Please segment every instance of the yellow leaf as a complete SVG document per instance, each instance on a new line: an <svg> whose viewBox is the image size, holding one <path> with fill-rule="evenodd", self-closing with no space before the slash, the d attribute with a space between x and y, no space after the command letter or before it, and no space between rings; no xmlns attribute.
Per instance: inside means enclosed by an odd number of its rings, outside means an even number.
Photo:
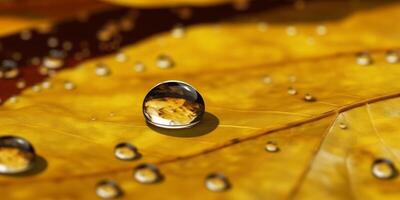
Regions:
<svg viewBox="0 0 400 200"><path fill-rule="evenodd" d="M400 70L398 63L393 64L386 61L386 52L399 46L398 34L400 28L394 25L400 17L400 3L385 4L374 1L361 4L342 2L312 2L302 11L283 6L276 10L229 19L220 22L186 27L183 38L175 38L169 33L162 33L120 50L129 58L121 63L112 55L87 61L72 69L65 70L49 79L53 87L38 92L28 89L15 99L0 107L0 129L2 135L11 134L25 138L32 143L41 159L34 171L24 176L0 176L2 199L96 199L95 184L105 179L114 180L121 188L125 199L324 199L399 199L399 177L387 180L377 178L370 172L374 161L381 158L389 160L398 166L399 137L396 133L400 104L400 85L396 84ZM200 124L190 129L170 131L147 126L142 115L142 101L149 89L157 83L171 79L185 81L197 88L204 98L207 112ZM157 167L164 178L158 183L145 185L134 180L133 169L143 163L151 163ZM129 142L136 146L142 157L133 161L120 161L113 155L114 146L121 142ZM211 173L223 173L231 187L225 192L211 192L205 186L205 179ZM371 64L366 66L358 64L356 54L361 51L368 51L373 59ZM170 56L174 64L171 68L161 69L155 64L160 55ZM97 63L104 63L110 70L110 76L99 76L95 74ZM137 72L134 67L137 60L145 65L144 72ZM276 145L277 152L266 151L266 144ZM76 84L74 90L65 90L65 82ZM316 10L325 16L315 16Z"/></svg>

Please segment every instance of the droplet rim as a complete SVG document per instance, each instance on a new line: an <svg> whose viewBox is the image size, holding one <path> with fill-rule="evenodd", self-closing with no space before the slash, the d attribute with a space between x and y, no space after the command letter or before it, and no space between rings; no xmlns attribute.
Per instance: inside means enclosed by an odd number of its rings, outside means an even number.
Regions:
<svg viewBox="0 0 400 200"><path fill-rule="evenodd" d="M375 178L383 180L387 180L392 179L398 176L398 171L394 164L390 159L384 158L379 158L375 160L374 161L371 166L371 170L370 170L372 174ZM384 163L390 166L389 167L394 171L392 171L393 173L389 176L384 177L376 175L374 172L374 168L377 164L381 164Z"/></svg>
<svg viewBox="0 0 400 200"><path fill-rule="evenodd" d="M29 161L30 164L25 168L23 170L15 171L9 171L11 172L4 171L0 171L0 174L11 175L16 174L20 174L25 173L31 170L34 166L35 161L37 156L34 148L32 144L27 140L21 137L9 135L5 135L0 137L0 146L5 147L10 147L19 148L23 150L24 151L30 152L34 155L33 156ZM17 145L10 143L4 143L5 140L9 140L16 141L17 143Z"/></svg>

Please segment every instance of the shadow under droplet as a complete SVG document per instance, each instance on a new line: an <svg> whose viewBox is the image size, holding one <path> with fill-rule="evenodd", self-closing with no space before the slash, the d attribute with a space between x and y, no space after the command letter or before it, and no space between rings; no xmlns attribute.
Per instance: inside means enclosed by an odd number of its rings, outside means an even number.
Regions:
<svg viewBox="0 0 400 200"><path fill-rule="evenodd" d="M48 162L41 156L37 156L33 164L32 168L25 172L16 174L0 174L2 175L12 177L23 177L36 175L42 172L47 168L48 164Z"/></svg>
<svg viewBox="0 0 400 200"><path fill-rule="evenodd" d="M219 119L214 115L210 113L206 112L205 112L202 119L199 123L194 126L190 128L180 129L170 129L160 128L148 123L147 122L148 127L157 132L161 134L176 137L195 137L204 135L209 133L215 129L216 129L219 124Z"/></svg>

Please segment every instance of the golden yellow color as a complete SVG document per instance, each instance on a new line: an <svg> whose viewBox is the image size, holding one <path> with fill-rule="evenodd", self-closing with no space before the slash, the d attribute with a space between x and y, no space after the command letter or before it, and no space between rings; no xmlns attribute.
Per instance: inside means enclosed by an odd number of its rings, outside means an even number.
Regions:
<svg viewBox="0 0 400 200"><path fill-rule="evenodd" d="M400 18L400 3L363 2L363 5L347 2L316 2L308 5L302 10L296 10L291 6L284 6L255 15L243 16L214 24L205 24L187 27L184 38L173 38L170 33L161 33L122 50L129 59L122 63L117 61L114 55L87 61L73 69L66 70L49 79L54 87L37 92L27 88L15 101L8 101L0 109L0 134L11 133L29 140L38 154L47 161L47 168L38 173L20 177L0 176L0 191L3 199L97 199L95 187L99 180L110 179L116 181L123 191L122 199L279 199L360 199L400 199L400 177L388 180L378 179L371 173L371 166L377 158L388 158L399 169L400 136L398 125L400 117L400 87L399 81L400 64L387 63L385 55L386 51L400 47L400 26L394 26ZM206 104L206 114L202 122L191 129L182 130L177 134L147 127L142 112L142 101L149 89L156 84L169 79L180 80L190 83L202 94ZM164 177L159 183L141 184L134 180L133 169L141 163L153 163ZM133 161L121 161L114 157L113 149L119 142L129 142L136 146L143 157ZM209 173L224 173L232 187L223 192L208 191L204 182ZM174 68L161 69L156 66L156 59L161 54L166 54L174 60ZM371 65L363 66L356 63L356 53L367 50L373 60ZM113 73L105 77L95 75L95 69L98 62L106 64ZM133 67L136 61L142 61L146 67L144 72L136 72ZM265 145L271 141L280 149L276 152L265 151ZM75 90L65 90L64 81L75 83ZM306 94L312 95L317 101L304 101ZM288 92L288 88L295 89L296 93Z"/></svg>

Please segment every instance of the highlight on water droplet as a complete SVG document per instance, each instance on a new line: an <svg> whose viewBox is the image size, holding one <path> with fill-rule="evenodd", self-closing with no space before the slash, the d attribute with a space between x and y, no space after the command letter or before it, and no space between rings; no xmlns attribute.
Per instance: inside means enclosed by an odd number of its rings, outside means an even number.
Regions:
<svg viewBox="0 0 400 200"><path fill-rule="evenodd" d="M364 66L371 65L373 62L372 58L368 52L361 52L356 54L356 62L359 66L360 65Z"/></svg>
<svg viewBox="0 0 400 200"><path fill-rule="evenodd" d="M32 145L26 140L22 138L14 136L2 136L0 139L0 174L16 174L25 172L29 170L33 167L36 156L35 151Z"/></svg>
<svg viewBox="0 0 400 200"><path fill-rule="evenodd" d="M159 182L162 180L162 176L160 172L156 166L151 164L141 164L134 169L134 171L133 175L135 180L140 183L146 184L150 184Z"/></svg>
<svg viewBox="0 0 400 200"><path fill-rule="evenodd" d="M107 199L113 199L122 196L122 191L118 184L114 181L110 180L103 180L99 182L98 182L96 186L96 193L100 198Z"/></svg>
<svg viewBox="0 0 400 200"><path fill-rule="evenodd" d="M397 176L398 174L398 172L394 164L391 160L384 158L381 158L377 159L373 162L371 167L371 171L374 176L379 179L391 179Z"/></svg>
<svg viewBox="0 0 400 200"><path fill-rule="evenodd" d="M231 186L229 181L226 176L221 173L210 173L205 179L205 187L209 190L215 192L220 192L228 190Z"/></svg>
<svg viewBox="0 0 400 200"><path fill-rule="evenodd" d="M116 157L117 158L121 160L132 160L140 158L140 154L135 146L131 144L124 142L117 144L114 149L114 154Z"/></svg>
<svg viewBox="0 0 400 200"><path fill-rule="evenodd" d="M265 150L268 152L278 152L280 150L276 142L270 141L268 141L265 145Z"/></svg>
<svg viewBox="0 0 400 200"><path fill-rule="evenodd" d="M143 113L147 122L158 127L170 129L179 129L192 127L200 122L205 111L205 106L203 98L197 90L187 83L179 81L166 81L158 84L149 91L143 102Z"/></svg>

